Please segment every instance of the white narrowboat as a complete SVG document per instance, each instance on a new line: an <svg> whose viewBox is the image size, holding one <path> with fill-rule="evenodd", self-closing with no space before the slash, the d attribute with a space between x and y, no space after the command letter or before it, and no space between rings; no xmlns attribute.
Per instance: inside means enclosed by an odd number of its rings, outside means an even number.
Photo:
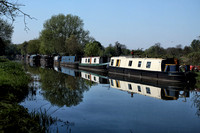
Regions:
<svg viewBox="0 0 200 133"><path fill-rule="evenodd" d="M109 65L109 70L108 68L109 74L115 74L123 76L133 77L146 79L153 80L161 80L166 81L179 82L186 81L187 77L187 73L185 72L181 72L181 70L179 68L179 61L176 59L171 58L167 59L157 58L141 58L123 57L111 57L111 59Z"/></svg>
<svg viewBox="0 0 200 133"><path fill-rule="evenodd" d="M109 62L107 57L84 57L82 58L81 59L81 63L79 65L79 69L81 69L89 71L96 71L103 72L107 72L107 69Z"/></svg>
<svg viewBox="0 0 200 133"><path fill-rule="evenodd" d="M112 88L113 88L124 91L131 93L132 97L134 94L138 94L154 98L165 100L177 100L179 97L179 91L171 89L167 89L163 87L163 88L151 85L149 85L138 83L123 81L111 79L109 79L111 89Z"/></svg>

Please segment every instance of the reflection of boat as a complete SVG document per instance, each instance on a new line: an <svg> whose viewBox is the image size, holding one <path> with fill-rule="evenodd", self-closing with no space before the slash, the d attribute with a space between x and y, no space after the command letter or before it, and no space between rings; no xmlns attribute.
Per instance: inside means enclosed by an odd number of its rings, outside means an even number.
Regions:
<svg viewBox="0 0 200 133"><path fill-rule="evenodd" d="M54 56L54 66L59 66L60 65L61 57L62 56Z"/></svg>
<svg viewBox="0 0 200 133"><path fill-rule="evenodd" d="M152 58L142 58L122 57L112 57L109 66L109 73L123 76L139 78L146 79L154 80L158 80L174 82L178 82L185 81L187 77L187 73L179 71L179 64L178 60L174 59L170 59Z"/></svg>
<svg viewBox="0 0 200 133"><path fill-rule="evenodd" d="M84 79L89 80L96 83L103 84L109 84L108 79L99 75L98 75L91 73L81 71L81 77Z"/></svg>
<svg viewBox="0 0 200 133"><path fill-rule="evenodd" d="M41 67L46 68L44 67L51 68L53 67L53 57L51 56L46 55L42 55L40 61Z"/></svg>
<svg viewBox="0 0 200 133"><path fill-rule="evenodd" d="M107 67L109 63L108 62L108 58L106 57L84 57L82 58L81 59L81 63L79 63L79 69L87 70L92 71L98 71L105 72L107 71Z"/></svg>
<svg viewBox="0 0 200 133"><path fill-rule="evenodd" d="M57 66L54 66L54 70L58 72L62 71L61 70L61 68Z"/></svg>
<svg viewBox="0 0 200 133"><path fill-rule="evenodd" d="M29 59L29 63L32 65L39 66L40 64L40 60L41 56L39 55L31 55Z"/></svg>
<svg viewBox="0 0 200 133"><path fill-rule="evenodd" d="M75 77L80 75L80 72L77 71L73 69L66 67L60 67L61 69L61 73L62 73Z"/></svg>
<svg viewBox="0 0 200 133"><path fill-rule="evenodd" d="M110 85L113 88L120 89L118 90L126 91L132 94L133 95L135 93L140 94L146 96L152 97L165 100L177 100L179 97L179 91L181 90L171 89L167 88L169 87L159 87L151 85L147 85L139 83L130 82L117 80L111 79L109 79Z"/></svg>

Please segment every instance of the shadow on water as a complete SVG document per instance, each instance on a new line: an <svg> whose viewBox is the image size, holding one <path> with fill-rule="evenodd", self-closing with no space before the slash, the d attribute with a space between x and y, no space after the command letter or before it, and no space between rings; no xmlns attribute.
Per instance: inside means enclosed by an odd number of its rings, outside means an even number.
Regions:
<svg viewBox="0 0 200 133"><path fill-rule="evenodd" d="M121 77L123 76L118 77L115 75L107 75L98 73L98 74L85 71L80 71L65 67L60 67L48 68L44 68L33 66L29 66L25 65L26 70L33 75L34 79L34 84L30 85L29 99L34 99L34 95L36 95L37 88L41 88L41 93L43 97L53 105L60 107L67 106L65 107L77 106L82 102L84 97L83 93L89 90L93 86L100 84L105 84L112 88L124 91L129 93L132 98L137 94L146 96L162 100L177 100L181 98L185 101L190 97L190 93L194 93L193 97L191 98L193 102L193 106L197 109L196 114L199 118L200 114L200 93L196 90L195 81L189 83L175 84L164 84L157 81L146 80L130 79L126 77ZM67 132L71 131L71 126L75 125L70 122L66 121L66 122L57 119L57 122L62 121L67 128ZM39 110L45 114L48 114L48 110ZM50 128L50 125L46 126Z"/></svg>

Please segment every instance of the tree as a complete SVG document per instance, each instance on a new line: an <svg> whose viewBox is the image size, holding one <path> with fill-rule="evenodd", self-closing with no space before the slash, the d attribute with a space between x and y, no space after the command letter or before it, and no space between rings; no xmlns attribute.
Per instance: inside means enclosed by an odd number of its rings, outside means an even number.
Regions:
<svg viewBox="0 0 200 133"><path fill-rule="evenodd" d="M30 54L39 54L40 44L40 40L38 39L33 39L35 40L31 40L28 42L27 49L27 53Z"/></svg>
<svg viewBox="0 0 200 133"><path fill-rule="evenodd" d="M161 57L165 55L166 53L165 49L163 47L162 48L160 43L156 43L156 44L150 47L149 49L145 50L145 54L150 57Z"/></svg>
<svg viewBox="0 0 200 133"><path fill-rule="evenodd" d="M84 49L85 55L88 56L100 56L102 49L101 43L99 46L99 43L95 41L94 42L86 44L85 48Z"/></svg>
<svg viewBox="0 0 200 133"><path fill-rule="evenodd" d="M22 55L26 55L27 53L28 42L24 41L26 42L21 43L23 44L18 45L18 46L20 50Z"/></svg>
<svg viewBox="0 0 200 133"><path fill-rule="evenodd" d="M83 27L84 23L83 22L78 16L74 16L70 14L66 15L61 14L53 16L51 18L44 23L44 28L42 31L40 36L41 40L41 51L44 53L66 53L68 49L64 49L65 43L68 38L73 35L74 36L75 36L79 44L84 45L86 45L85 44L89 38L89 32L84 30Z"/></svg>
<svg viewBox="0 0 200 133"><path fill-rule="evenodd" d="M105 53L104 51L105 56L112 57L112 56L116 56L116 53L115 48L111 45L113 44L109 44L109 46L105 48Z"/></svg>
<svg viewBox="0 0 200 133"><path fill-rule="evenodd" d="M191 47L194 52L196 52L200 50L200 40L198 40L194 39L191 43Z"/></svg>
<svg viewBox="0 0 200 133"><path fill-rule="evenodd" d="M5 53L6 45L7 45L11 43L11 39L13 31L13 27L10 25L12 24L10 24L6 21L4 21L4 20L0 18L0 55L4 55Z"/></svg>
<svg viewBox="0 0 200 133"><path fill-rule="evenodd" d="M66 51L65 54L68 55L83 55L83 49L81 45L79 43L76 37L77 36L72 35L68 38L67 38L65 46Z"/></svg>

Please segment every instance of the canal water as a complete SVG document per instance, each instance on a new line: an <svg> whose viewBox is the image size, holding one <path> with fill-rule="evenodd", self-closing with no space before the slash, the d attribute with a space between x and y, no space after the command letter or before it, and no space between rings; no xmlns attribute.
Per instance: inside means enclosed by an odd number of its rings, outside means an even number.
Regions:
<svg viewBox="0 0 200 133"><path fill-rule="evenodd" d="M190 86L186 84L176 85L162 84L145 81L122 79L117 79L111 78L107 75L75 70L64 67L45 68L39 67L33 67L26 65L25 68L28 73L35 79L30 84L30 91L25 100L19 104L28 109L29 112L41 112L56 120L56 121L49 125L49 131L51 132L92 133L147 133L145 132L154 133L200 133L200 92L196 91L195 86Z"/></svg>

